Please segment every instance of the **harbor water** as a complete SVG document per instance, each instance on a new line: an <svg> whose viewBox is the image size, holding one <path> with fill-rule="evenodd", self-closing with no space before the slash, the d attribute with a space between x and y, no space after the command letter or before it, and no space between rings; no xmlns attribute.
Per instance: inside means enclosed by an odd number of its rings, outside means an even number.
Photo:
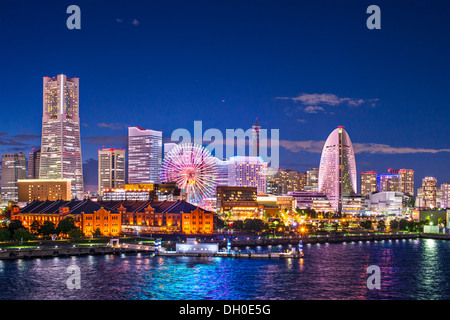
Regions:
<svg viewBox="0 0 450 320"><path fill-rule="evenodd" d="M213 257L175 257L153 256L144 253L57 257L9 260L0 260L0 299L5 300L49 300L142 300L146 299L159 300L269 300L273 299L294 300L377 300L392 299L439 300L450 299L450 241L430 239L403 239L399 240L365 241L338 243L304 244L304 257L299 259L248 259ZM380 289L371 289L367 286L369 266L378 266L380 271ZM259 252L269 251L276 252L293 249L287 246L232 248L236 250ZM67 282L71 274L71 265L79 269L79 288L69 288Z"/></svg>

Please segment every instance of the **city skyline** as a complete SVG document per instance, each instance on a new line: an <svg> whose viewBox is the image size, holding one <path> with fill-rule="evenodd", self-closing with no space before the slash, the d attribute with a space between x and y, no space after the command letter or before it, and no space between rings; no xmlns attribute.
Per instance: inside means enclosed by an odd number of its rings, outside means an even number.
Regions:
<svg viewBox="0 0 450 320"><path fill-rule="evenodd" d="M80 78L80 108L83 166L88 173L97 171L97 150L103 148L126 148L127 126L136 126L161 131L166 139L178 127L192 131L194 121L202 120L205 128L218 128L224 132L228 128L250 128L257 117L261 128L280 128L280 168L303 172L318 165L325 138L333 128L341 124L352 136L358 173L367 171L386 172L388 168L412 168L415 172L415 186L420 188L423 177L436 176L438 185L450 181L450 173L447 165L449 133L445 121L449 114L446 71L450 68L447 60L449 45L440 41L446 22L443 8L449 6L444 1L432 7L418 2L405 2L404 6L380 2L383 17L381 30L368 30L365 26L367 5L353 2L340 6L328 1L320 1L316 4L288 1L282 3L249 1L240 3L239 8L220 1L214 4L187 2L178 2L146 4L131 2L125 7L115 4L79 2L83 19L81 30L68 30L65 25L67 1L43 8L36 4L28 3L25 10L15 2L6 4L0 18L0 26L12 50L1 53L2 61L13 61L2 68L8 76L3 79L0 104L13 106L3 120L1 153L22 152L27 154L40 145L41 91L42 77L60 74ZM50 40L37 35L51 31L61 42L60 51L46 52ZM26 94L19 94L16 82L26 89ZM95 185L98 178L94 175L87 185ZM326 50L336 44L340 50ZM31 23L34 28L19 28ZM19 16L5 13L21 12Z"/></svg>

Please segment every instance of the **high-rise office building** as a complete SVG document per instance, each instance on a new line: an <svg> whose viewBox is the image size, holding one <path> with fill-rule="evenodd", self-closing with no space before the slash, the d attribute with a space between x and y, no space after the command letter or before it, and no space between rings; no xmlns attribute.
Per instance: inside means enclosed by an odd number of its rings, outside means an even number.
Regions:
<svg viewBox="0 0 450 320"><path fill-rule="evenodd" d="M80 133L79 106L79 78L69 78L65 75L59 75L56 77L43 77L43 111L42 130L41 151L39 175L39 179L71 179L72 196L81 199L84 197L84 192Z"/></svg>
<svg viewBox="0 0 450 320"><path fill-rule="evenodd" d="M366 195L377 191L377 176L376 172L372 171L368 171L364 172L361 172L361 195Z"/></svg>
<svg viewBox="0 0 450 320"><path fill-rule="evenodd" d="M400 190L399 179L399 175L397 174L378 174L377 177L377 187L379 192L386 192L390 191L399 192Z"/></svg>
<svg viewBox="0 0 450 320"><path fill-rule="evenodd" d="M38 150L33 150L33 152L29 153L28 166L28 173L27 175L28 179L38 179L39 177L40 156L40 149L36 149Z"/></svg>
<svg viewBox="0 0 450 320"><path fill-rule="evenodd" d="M151 183L161 183L161 177L160 179L162 160L162 132L148 129L142 129L139 127L128 127L128 181L130 184Z"/></svg>
<svg viewBox="0 0 450 320"><path fill-rule="evenodd" d="M171 150L176 146L178 145L175 143L164 143L163 146L163 159L167 157L166 156L170 151Z"/></svg>
<svg viewBox="0 0 450 320"><path fill-rule="evenodd" d="M447 209L445 208L450 208L450 183L442 183L440 188L441 190L441 208Z"/></svg>
<svg viewBox="0 0 450 320"><path fill-rule="evenodd" d="M268 167L266 173L266 181L267 185L266 192L269 194L277 195L278 193L278 185L275 178L280 168Z"/></svg>
<svg viewBox="0 0 450 320"><path fill-rule="evenodd" d="M256 187L259 194L266 193L267 185L267 171L267 163L263 161L262 157L242 156L237 156L229 158L228 172L229 186Z"/></svg>
<svg viewBox="0 0 450 320"><path fill-rule="evenodd" d="M107 188L109 189L116 188L125 184L125 150L121 149L103 149L98 151L98 191L99 195L103 194L102 190Z"/></svg>
<svg viewBox="0 0 450 320"><path fill-rule="evenodd" d="M437 182L436 178L432 177L426 177L422 179L422 192L423 206L427 208L435 208L436 206L437 192Z"/></svg>
<svg viewBox="0 0 450 320"><path fill-rule="evenodd" d="M26 156L22 153L10 153L6 154L3 154L1 160L1 189L2 201L18 201L18 179L26 179Z"/></svg>
<svg viewBox="0 0 450 320"><path fill-rule="evenodd" d="M342 196L356 194L357 190L357 180L356 165L353 147L349 135L343 127L337 127L329 136L326 141L322 152L319 169L319 177L318 188L319 192L324 193L329 199L332 209L338 212L342 212Z"/></svg>
<svg viewBox="0 0 450 320"><path fill-rule="evenodd" d="M219 186L228 186L229 184L228 167L230 163L230 161L226 160L221 160L216 157L214 157L217 167L217 181L216 185Z"/></svg>
<svg viewBox="0 0 450 320"><path fill-rule="evenodd" d="M279 169L275 174L273 180L274 184L276 188L276 195L285 195L289 192L296 191L303 191L305 188L307 177L306 173L302 173L294 170L288 169Z"/></svg>
<svg viewBox="0 0 450 320"><path fill-rule="evenodd" d="M414 170L410 169L389 169L389 173L392 174L398 175L399 180L398 185L399 183L399 187L398 191L399 191L410 196L414 196Z"/></svg>
<svg viewBox="0 0 450 320"><path fill-rule="evenodd" d="M258 120L256 117L256 121L255 123L252 127L252 144L253 148L251 156L260 156L260 130L261 128L259 124L258 125Z"/></svg>
<svg viewBox="0 0 450 320"><path fill-rule="evenodd" d="M304 187L305 192L306 191L310 191L317 192L318 190L318 182L319 168L310 168L312 169L306 171L306 183Z"/></svg>

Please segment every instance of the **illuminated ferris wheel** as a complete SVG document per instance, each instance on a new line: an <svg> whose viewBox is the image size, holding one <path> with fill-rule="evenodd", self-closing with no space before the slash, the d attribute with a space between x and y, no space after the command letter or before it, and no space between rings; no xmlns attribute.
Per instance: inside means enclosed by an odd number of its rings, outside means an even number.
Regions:
<svg viewBox="0 0 450 320"><path fill-rule="evenodd" d="M162 165L161 176L162 182L175 182L179 188L185 191L187 201L198 205L203 200L214 195L217 182L218 172L215 159L207 149L199 145L190 143L186 143L177 145L168 152Z"/></svg>

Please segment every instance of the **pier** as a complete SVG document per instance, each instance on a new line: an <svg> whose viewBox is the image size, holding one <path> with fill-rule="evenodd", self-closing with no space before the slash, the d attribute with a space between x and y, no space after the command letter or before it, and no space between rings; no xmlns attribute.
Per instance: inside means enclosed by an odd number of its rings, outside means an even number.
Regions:
<svg viewBox="0 0 450 320"><path fill-rule="evenodd" d="M185 256L190 257L205 257L238 258L261 259L282 259L293 258L295 259L302 258L304 255L297 252L280 252L258 253L253 253L245 252L247 253L233 252L227 252L205 253L181 253L173 251L164 251L155 253L155 256L176 257L181 257Z"/></svg>
<svg viewBox="0 0 450 320"><path fill-rule="evenodd" d="M286 238L272 238L250 239L232 239L230 244L234 247L261 246L292 245L297 245L301 239L304 244L327 243L337 243L357 241L379 241L386 240L409 239L427 238L427 236L423 236L417 233L400 233L378 234L347 234L315 236L309 236ZM446 238L450 240L450 237Z"/></svg>
<svg viewBox="0 0 450 320"><path fill-rule="evenodd" d="M115 245L103 245L53 246L47 246L27 248L28 247L16 248L0 249L0 260L62 257L92 255L148 253L152 255L164 257L189 256L196 257L204 257L208 256L230 258L257 258L268 259L291 258L299 258L304 255L297 250L286 252L268 252L262 253L248 252L248 250L244 253L237 250L230 250L231 247L236 248L240 248L274 246L298 246L300 239L303 244L355 242L364 241L382 241L408 239L425 239L450 240L450 235L436 234L401 233L377 234L372 233L362 234L347 234L316 236L310 236L286 238L263 238L241 239L230 239L228 244L227 240L217 241L222 249L230 246L225 252L223 249L213 252L179 252L173 251L174 244L169 244L163 251L161 247L161 242L157 242L155 246L151 245L135 244L123 243Z"/></svg>
<svg viewBox="0 0 450 320"><path fill-rule="evenodd" d="M10 249L2 249L0 252L0 260L28 259L33 258L40 258L63 257L73 256L94 255L112 254L131 253L135 253L149 251L149 248L138 248L135 246L127 247L119 246L115 247L104 245L106 246L93 246L55 247L28 248Z"/></svg>

